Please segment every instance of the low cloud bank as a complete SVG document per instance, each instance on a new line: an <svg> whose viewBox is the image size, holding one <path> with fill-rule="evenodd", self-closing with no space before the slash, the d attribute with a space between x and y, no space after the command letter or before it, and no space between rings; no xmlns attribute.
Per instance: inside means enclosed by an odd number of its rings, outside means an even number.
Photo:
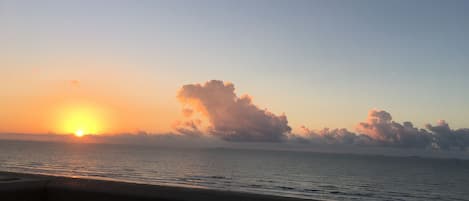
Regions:
<svg viewBox="0 0 469 201"><path fill-rule="evenodd" d="M56 142L64 143L105 144L143 145L145 146L168 147L193 148L205 148L226 146L228 142L212 137L194 137L172 133L156 133L137 132L133 133L106 134L98 135L86 135L82 137L77 137L73 134L38 134L16 133L0 133L0 140L29 141Z"/></svg>
<svg viewBox="0 0 469 201"><path fill-rule="evenodd" d="M248 95L238 97L233 84L217 80L212 80L202 84L192 84L184 85L179 91L177 97L183 106L182 114L185 118L175 123L174 129L177 133L190 136L214 136L226 141L237 142L279 142L286 141L296 143L339 145L382 146L424 149L467 150L469 146L469 129L451 129L445 121L441 120L435 126L428 124L425 129L416 127L409 121L401 123L393 121L391 114L383 110L371 110L364 122L358 123L354 132L344 128L312 130L302 126L302 133L292 133L285 114L279 115L274 114L266 109L262 109L253 103L252 98Z"/></svg>
<svg viewBox="0 0 469 201"><path fill-rule="evenodd" d="M138 132L136 133L125 133L113 135L91 135L85 136L87 141L93 143L121 144L125 144L144 145L148 146L171 147L181 147L185 148L196 147L206 147L223 146L224 142L220 139L208 137L194 137L185 135L181 135L172 133L164 133L152 134L144 132Z"/></svg>
<svg viewBox="0 0 469 201"><path fill-rule="evenodd" d="M370 145L398 147L413 148L455 150L467 150L469 146L469 129L451 129L447 123L443 120L439 121L435 126L427 124L425 129L417 128L410 122L399 123L392 120L391 114L382 110L371 110L368 115L366 121L359 123L356 127L356 132L352 132L345 129L330 129L326 128L318 131L311 130L307 128L303 127L303 134L292 134L290 139L302 142L336 144Z"/></svg>
<svg viewBox="0 0 469 201"><path fill-rule="evenodd" d="M76 142L153 145L159 146L204 147L218 146L225 147L235 146L240 147L251 147L260 148L265 146L271 148L280 149L284 148L293 149L293 147L304 149L309 148L314 149L327 147L335 149L357 147L378 148L403 148L423 150L436 150L469 151L469 128L452 129L446 121L441 120L435 125L428 124L423 128L418 128L408 121L400 123L393 120L391 114L383 110L370 110L364 122L359 122L353 132L343 128L326 128L319 130L313 130L303 126L300 133L292 133L285 114L277 115L254 104L252 98L248 95L238 96L235 92L235 88L233 84L217 80L212 80L202 84L190 84L182 86L178 92L177 97L183 106L181 119L174 124L174 132L158 134L150 134L143 132L109 135L88 135L79 139L71 135L61 135L51 134L37 135L0 133L0 139Z"/></svg>

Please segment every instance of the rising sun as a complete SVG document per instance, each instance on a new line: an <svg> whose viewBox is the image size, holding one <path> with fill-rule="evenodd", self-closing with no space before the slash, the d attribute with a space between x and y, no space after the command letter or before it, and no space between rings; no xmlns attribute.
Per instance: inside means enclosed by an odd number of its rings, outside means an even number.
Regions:
<svg viewBox="0 0 469 201"><path fill-rule="evenodd" d="M102 107L98 105L90 103L84 102L74 102L61 105L57 108L55 124L59 133L70 133L77 137L82 137L88 135L95 135L99 134L103 132L107 129L108 121L108 111Z"/></svg>
<svg viewBox="0 0 469 201"><path fill-rule="evenodd" d="M76 130L75 132L75 136L78 137L83 137L84 135L84 131L80 129L81 130Z"/></svg>

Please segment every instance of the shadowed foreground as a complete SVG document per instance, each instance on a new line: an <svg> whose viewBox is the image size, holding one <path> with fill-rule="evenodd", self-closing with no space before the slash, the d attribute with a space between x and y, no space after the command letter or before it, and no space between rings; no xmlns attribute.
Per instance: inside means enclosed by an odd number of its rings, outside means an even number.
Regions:
<svg viewBox="0 0 469 201"><path fill-rule="evenodd" d="M204 201L217 200L236 201L240 200L247 201L253 200L266 201L275 201L279 200L292 201L301 201L302 199L247 193L202 189L179 187L151 185L109 181L61 177L5 172L0 172L0 200L5 201L17 200L26 201L73 201L84 200L91 201L98 200L102 201L109 200L120 201L129 200L154 200L177 201Z"/></svg>

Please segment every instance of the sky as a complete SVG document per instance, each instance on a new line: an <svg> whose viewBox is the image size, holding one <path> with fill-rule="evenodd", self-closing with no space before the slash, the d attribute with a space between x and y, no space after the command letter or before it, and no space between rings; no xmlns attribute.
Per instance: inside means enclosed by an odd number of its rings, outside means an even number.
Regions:
<svg viewBox="0 0 469 201"><path fill-rule="evenodd" d="M244 1L0 1L0 133L72 133L82 128L87 133L102 134L144 132L151 133L180 133L220 135L222 139L240 141L281 140L285 134L310 133L322 135L323 128L344 128L355 134L366 134L387 141L386 133L367 128L363 123L373 124L374 119L390 126L393 120L403 127L406 121L412 121L412 127L422 128L432 132L432 125L441 126L450 125L453 130L469 128L469 96L467 92L469 69L469 26L468 1L447 1ZM395 135L395 125L388 127ZM228 99L222 103L218 102L226 95ZM241 128L254 128L254 139L251 130Z"/></svg>

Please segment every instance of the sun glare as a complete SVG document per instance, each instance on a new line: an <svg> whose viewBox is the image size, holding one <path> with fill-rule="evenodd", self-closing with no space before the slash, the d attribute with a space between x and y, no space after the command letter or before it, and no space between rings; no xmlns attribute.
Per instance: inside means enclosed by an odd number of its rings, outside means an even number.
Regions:
<svg viewBox="0 0 469 201"><path fill-rule="evenodd" d="M75 131L75 136L78 137L83 137L84 135L84 131L82 130L79 130Z"/></svg>
<svg viewBox="0 0 469 201"><path fill-rule="evenodd" d="M71 133L78 137L82 137L86 135L93 134L100 134L106 131L108 125L107 118L104 111L99 106L91 104L83 103L77 103L73 104L68 104L58 108L57 118L56 122L57 130L62 133Z"/></svg>

